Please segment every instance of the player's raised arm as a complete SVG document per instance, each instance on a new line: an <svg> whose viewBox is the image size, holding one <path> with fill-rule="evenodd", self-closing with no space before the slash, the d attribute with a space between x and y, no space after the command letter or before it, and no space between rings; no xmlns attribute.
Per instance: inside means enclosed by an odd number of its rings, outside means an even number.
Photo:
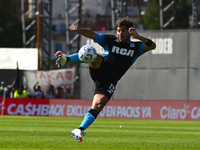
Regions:
<svg viewBox="0 0 200 150"><path fill-rule="evenodd" d="M70 30L74 32L76 32L84 36L95 40L96 38L96 33L93 31L89 29L85 28L80 28L77 26L74 25L70 27Z"/></svg>
<svg viewBox="0 0 200 150"><path fill-rule="evenodd" d="M156 48L156 44L151 40L142 36L139 35L133 27L131 27L130 29L129 27L129 32L133 38L137 39L143 42L144 44L145 42L144 49L147 51L152 50Z"/></svg>

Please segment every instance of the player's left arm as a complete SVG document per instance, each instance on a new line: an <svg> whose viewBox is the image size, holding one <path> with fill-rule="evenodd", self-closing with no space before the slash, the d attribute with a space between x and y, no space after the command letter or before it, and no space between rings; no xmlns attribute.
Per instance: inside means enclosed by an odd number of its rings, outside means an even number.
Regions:
<svg viewBox="0 0 200 150"><path fill-rule="evenodd" d="M156 48L156 44L151 40L142 36L139 35L133 27L131 27L130 29L129 27L129 32L133 38L137 39L143 42L144 44L144 50L148 51L151 50L155 49Z"/></svg>

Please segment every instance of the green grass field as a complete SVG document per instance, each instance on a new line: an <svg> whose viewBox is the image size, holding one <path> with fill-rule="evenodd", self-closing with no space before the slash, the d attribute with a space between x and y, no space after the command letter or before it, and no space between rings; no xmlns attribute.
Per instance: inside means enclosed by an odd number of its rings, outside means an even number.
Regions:
<svg viewBox="0 0 200 150"><path fill-rule="evenodd" d="M16 149L25 150L32 149L73 150L91 149L92 150L142 150L187 150L200 149L200 122L182 121L169 121L147 120L121 119L97 119L86 131L87 135L83 137L83 142L78 142L73 138L71 136L70 131L78 127L82 120L82 118L68 118L46 117L36 117L14 116L0 116L0 150L7 149Z"/></svg>

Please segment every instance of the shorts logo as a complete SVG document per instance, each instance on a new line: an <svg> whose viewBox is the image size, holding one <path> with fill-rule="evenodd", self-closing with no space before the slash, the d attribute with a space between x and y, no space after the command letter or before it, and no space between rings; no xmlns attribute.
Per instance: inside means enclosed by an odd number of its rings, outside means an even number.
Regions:
<svg viewBox="0 0 200 150"><path fill-rule="evenodd" d="M106 90L111 94L114 92L115 88L115 87L111 82L109 89L110 90Z"/></svg>

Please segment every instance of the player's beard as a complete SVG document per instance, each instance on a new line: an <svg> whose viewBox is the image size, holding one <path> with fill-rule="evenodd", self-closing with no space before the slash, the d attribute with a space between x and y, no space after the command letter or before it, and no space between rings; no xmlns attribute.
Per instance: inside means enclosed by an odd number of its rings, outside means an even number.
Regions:
<svg viewBox="0 0 200 150"><path fill-rule="evenodd" d="M122 36L118 37L120 41L120 42L125 43L129 43L130 41L130 36Z"/></svg>
<svg viewBox="0 0 200 150"><path fill-rule="evenodd" d="M127 36L118 36L120 42L125 43L129 43L130 41L130 35L125 35Z"/></svg>

